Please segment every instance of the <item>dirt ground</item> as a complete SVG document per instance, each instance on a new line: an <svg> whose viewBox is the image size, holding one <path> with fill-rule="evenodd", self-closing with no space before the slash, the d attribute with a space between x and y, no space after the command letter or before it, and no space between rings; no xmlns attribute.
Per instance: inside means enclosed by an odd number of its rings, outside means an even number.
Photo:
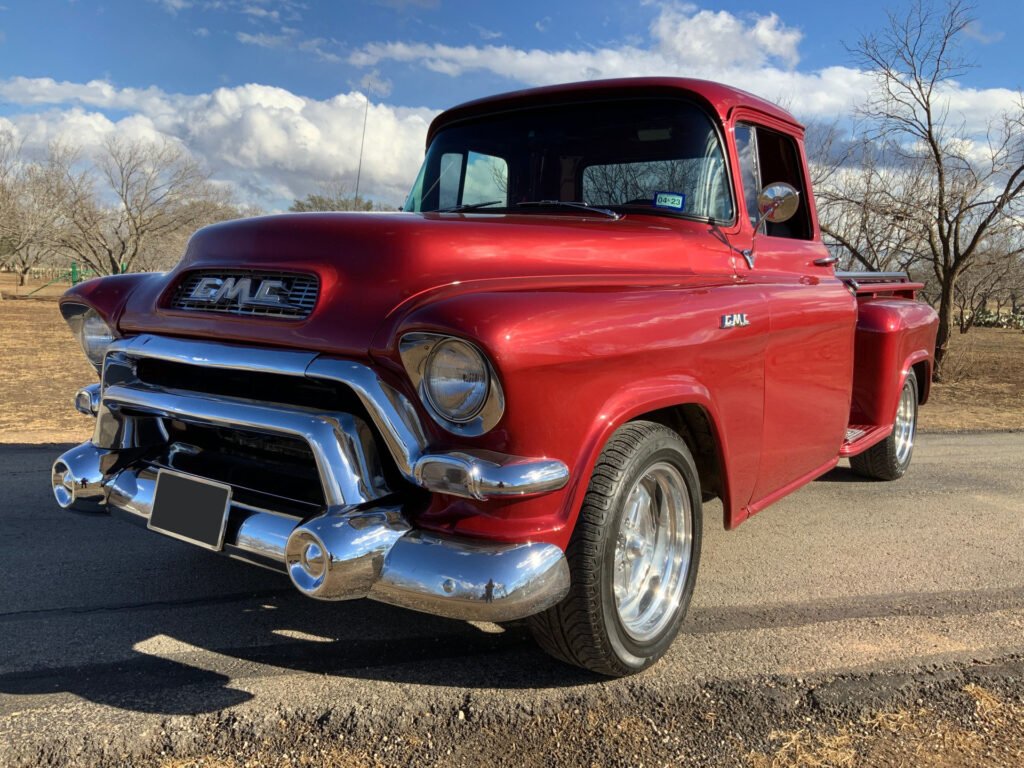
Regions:
<svg viewBox="0 0 1024 768"><path fill-rule="evenodd" d="M965 334L954 334L944 374L944 383L933 386L931 400L920 410L920 429L931 431L1024 430L1024 332L1007 329L976 328Z"/></svg>
<svg viewBox="0 0 1024 768"><path fill-rule="evenodd" d="M57 302L49 301L4 299L0 304L0 389L4 394L0 409L0 443L38 443L83 441L91 435L92 419L75 411L71 400L79 387L97 380L96 372L85 358L78 343L59 314Z"/></svg>
<svg viewBox="0 0 1024 768"><path fill-rule="evenodd" d="M53 294L41 300L11 299L0 301L0 382L6 395L0 411L0 443L68 442L87 438L91 428L90 419L74 411L71 400L77 388L97 378L60 316L54 298L62 292L63 286L53 286L40 293ZM947 368L946 382L933 386L931 400L920 411L920 429L931 431L1024 430L1024 333L1010 330L976 328L966 335L955 335ZM6 295L11 295L10 286L0 285ZM0 275L11 283L11 275Z"/></svg>
<svg viewBox="0 0 1024 768"><path fill-rule="evenodd" d="M51 282L47 280L35 280L30 278L24 286L18 286L16 274L3 272L0 276L0 296L16 298L31 295L37 298L57 298L70 287L70 283L64 282Z"/></svg>
<svg viewBox="0 0 1024 768"><path fill-rule="evenodd" d="M478 712L458 713L457 718L426 718L397 734L332 733L330 723L298 726L282 719L279 728L268 727L257 737L227 744L200 758L156 761L158 768L247 768L251 766L315 766L337 768L431 765L445 766L506 765L727 766L738 768L1019 768L1024 764L1024 699L1019 678L993 685L961 680L935 684L944 672L931 679L927 674L890 680L855 678L815 686L813 682L777 683L766 681L747 687L725 686L660 706L639 700L630 706L577 707L542 713L514 728Z"/></svg>

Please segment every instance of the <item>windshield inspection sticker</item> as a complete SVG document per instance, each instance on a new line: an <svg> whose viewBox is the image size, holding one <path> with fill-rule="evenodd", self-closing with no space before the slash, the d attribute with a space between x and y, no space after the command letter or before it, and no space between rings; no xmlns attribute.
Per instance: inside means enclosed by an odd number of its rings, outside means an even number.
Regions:
<svg viewBox="0 0 1024 768"><path fill-rule="evenodd" d="M653 204L657 207L668 208L675 210L681 211L685 208L686 198L685 194L670 192L655 192Z"/></svg>

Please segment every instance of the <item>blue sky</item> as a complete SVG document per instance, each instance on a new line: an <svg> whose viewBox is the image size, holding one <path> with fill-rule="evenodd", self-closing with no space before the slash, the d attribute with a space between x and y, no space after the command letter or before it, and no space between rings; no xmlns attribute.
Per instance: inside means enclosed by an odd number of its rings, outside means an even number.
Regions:
<svg viewBox="0 0 1024 768"><path fill-rule="evenodd" d="M735 1L692 5L672 2L537 2L493 3L423 0L0 0L0 120L32 146L69 134L88 146L111 132L181 141L244 199L271 208L315 188L315 182L350 180L352 151L366 95L373 101L366 171L371 194L394 203L415 172L426 124L437 110L486 94L551 82L634 74L687 74L725 80L784 103L804 119L844 117L863 91L863 81L843 45L884 24L885 9L902 5L865 0L856 3L792 2L770 6ZM1024 0L985 0L974 10L977 21L964 39L964 53L978 65L960 80L964 95L956 104L970 115L1002 103L1024 85L1018 41L1024 37Z"/></svg>

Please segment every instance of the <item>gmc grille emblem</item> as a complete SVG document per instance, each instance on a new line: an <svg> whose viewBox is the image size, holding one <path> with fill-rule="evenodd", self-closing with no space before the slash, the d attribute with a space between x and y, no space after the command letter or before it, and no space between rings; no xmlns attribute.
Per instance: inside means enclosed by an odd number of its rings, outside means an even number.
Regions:
<svg viewBox="0 0 1024 768"><path fill-rule="evenodd" d="M720 328L725 329L749 326L750 322L746 313L734 313L732 314L726 314L721 316L721 321Z"/></svg>
<svg viewBox="0 0 1024 768"><path fill-rule="evenodd" d="M239 306L256 306L289 307L287 300L288 288L283 280L273 279L234 278L204 277L198 281L189 296L190 300L212 304L233 303ZM253 282L258 286L253 292Z"/></svg>

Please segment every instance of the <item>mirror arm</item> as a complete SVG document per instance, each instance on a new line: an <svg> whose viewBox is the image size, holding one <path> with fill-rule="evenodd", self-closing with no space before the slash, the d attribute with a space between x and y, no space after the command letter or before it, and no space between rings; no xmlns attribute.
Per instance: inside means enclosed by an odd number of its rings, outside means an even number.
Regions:
<svg viewBox="0 0 1024 768"><path fill-rule="evenodd" d="M761 212L756 224L755 224L750 248L740 251L750 269L754 269L755 261L755 255L754 251L756 243L757 236L766 220L783 204L784 200L780 198L775 200Z"/></svg>
<svg viewBox="0 0 1024 768"><path fill-rule="evenodd" d="M749 269L754 269L755 263L755 257L754 252L757 236L764 223L770 215L774 213L781 204L782 200L774 200L772 204L762 211L754 228L751 245L749 249L745 249L740 252L748 265Z"/></svg>

